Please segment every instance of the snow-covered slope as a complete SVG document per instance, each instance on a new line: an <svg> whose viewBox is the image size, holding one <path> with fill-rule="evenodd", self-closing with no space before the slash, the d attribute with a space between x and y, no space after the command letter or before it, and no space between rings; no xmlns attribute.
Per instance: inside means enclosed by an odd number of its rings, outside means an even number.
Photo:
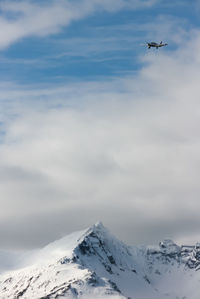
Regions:
<svg viewBox="0 0 200 299"><path fill-rule="evenodd" d="M49 298L105 298L158 299L170 298L175 299L200 299L200 245L179 247L171 241L167 240L161 243L156 247L129 247L117 239L100 223L99 223L84 231L77 232L52 243L36 253L32 258L34 261L32 265L22 269L1 275L0 278L0 298L26 298L30 299Z"/></svg>

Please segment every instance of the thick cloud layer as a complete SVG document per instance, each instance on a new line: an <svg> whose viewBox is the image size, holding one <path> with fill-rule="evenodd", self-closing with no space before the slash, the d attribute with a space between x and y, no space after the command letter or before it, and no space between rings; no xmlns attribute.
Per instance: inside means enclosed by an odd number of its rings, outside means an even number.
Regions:
<svg viewBox="0 0 200 299"><path fill-rule="evenodd" d="M19 89L15 86L6 90L6 86L1 95L2 115L4 133L0 149L1 160L0 165L0 236L2 248L31 248L43 245L63 235L78 229L86 227L100 220L122 239L130 243L154 243L166 237L179 242L194 242L200 240L199 229L200 221L198 212L200 207L199 201L200 151L199 129L200 125L200 104L199 100L200 88L198 81L200 76L200 36L198 31L191 34L191 42L184 48L179 49L171 55L153 52L145 57L143 69L137 75L100 83L75 83L69 86L53 87L49 89L28 90Z"/></svg>

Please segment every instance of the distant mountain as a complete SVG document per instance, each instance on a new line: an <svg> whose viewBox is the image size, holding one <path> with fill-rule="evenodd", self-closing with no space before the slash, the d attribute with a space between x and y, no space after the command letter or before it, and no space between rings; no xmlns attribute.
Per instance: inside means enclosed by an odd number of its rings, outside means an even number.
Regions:
<svg viewBox="0 0 200 299"><path fill-rule="evenodd" d="M99 223L84 231L74 233L50 244L35 254L34 259L34 264L22 269L5 273L0 276L0 299L9 298L16 299L20 298L35 299L66 298L83 298L87 299L104 298L120 299L124 298L137 299L200 299L200 243L193 246L178 246L170 240L166 240L155 247L150 246L130 247L117 239L100 223Z"/></svg>

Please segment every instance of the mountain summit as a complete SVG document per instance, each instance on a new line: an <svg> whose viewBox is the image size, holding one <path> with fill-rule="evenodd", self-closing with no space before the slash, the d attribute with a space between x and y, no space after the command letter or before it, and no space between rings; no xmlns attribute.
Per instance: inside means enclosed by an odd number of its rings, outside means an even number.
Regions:
<svg viewBox="0 0 200 299"><path fill-rule="evenodd" d="M74 233L50 244L39 251L34 256L32 265L19 270L4 274L0 276L0 298L4 299L11 298L43 299L52 298L112 298L118 299L122 298L137 299L162 299L166 298L175 299L200 299L200 243L193 246L179 246L169 239L162 242L157 246L149 246L131 247L126 245L115 237L99 222L88 229L83 231Z"/></svg>

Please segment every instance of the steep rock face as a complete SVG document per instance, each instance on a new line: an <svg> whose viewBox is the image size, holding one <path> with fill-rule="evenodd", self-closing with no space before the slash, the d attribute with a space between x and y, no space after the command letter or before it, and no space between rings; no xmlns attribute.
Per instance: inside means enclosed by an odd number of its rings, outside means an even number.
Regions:
<svg viewBox="0 0 200 299"><path fill-rule="evenodd" d="M200 270L200 244L198 243L194 246L182 246L181 255L182 260L185 261L187 267L191 269L195 269L196 271Z"/></svg>
<svg viewBox="0 0 200 299"><path fill-rule="evenodd" d="M50 244L40 251L33 257L34 263L30 266L20 270L4 274L0 276L0 298L29 298L33 299L46 298L104 298L159 299L169 298L172 299L200 299L200 245L190 246L179 246L170 240L161 241L159 246L144 246L131 248L115 238L100 222L87 230L72 234L62 239Z"/></svg>
<svg viewBox="0 0 200 299"><path fill-rule="evenodd" d="M160 261L162 264L167 265L171 264L172 265L177 264L177 266L184 266L184 270L190 269L199 270L200 268L200 245L198 242L196 245L192 246L180 246L176 245L173 241L169 240L165 240L165 241L159 243L159 247L154 247L152 248L150 247L146 249L146 258L153 264L155 264L155 259Z"/></svg>
<svg viewBox="0 0 200 299"><path fill-rule="evenodd" d="M132 258L132 254L130 249L123 243L118 240L112 235L109 232L101 223L97 223L99 224L93 226L83 237L79 242L78 246L73 250L74 257L83 267L87 262L87 268L90 264L93 270L94 264L94 258L97 265L97 271L100 265L104 266L106 271L111 274L117 269L123 270L127 270L135 272L134 266L134 262Z"/></svg>

